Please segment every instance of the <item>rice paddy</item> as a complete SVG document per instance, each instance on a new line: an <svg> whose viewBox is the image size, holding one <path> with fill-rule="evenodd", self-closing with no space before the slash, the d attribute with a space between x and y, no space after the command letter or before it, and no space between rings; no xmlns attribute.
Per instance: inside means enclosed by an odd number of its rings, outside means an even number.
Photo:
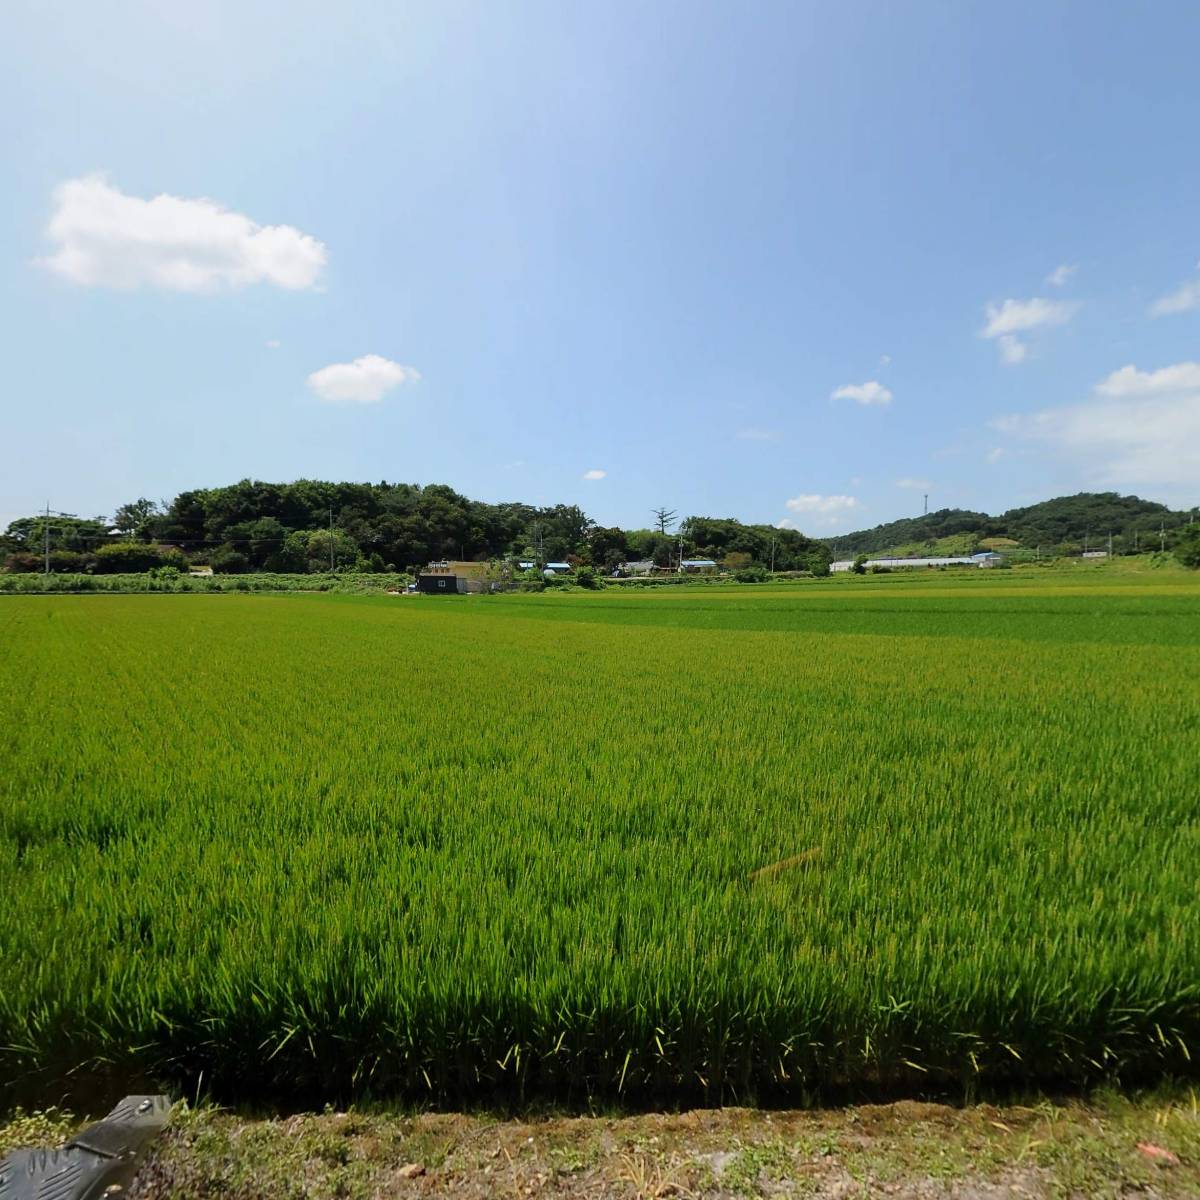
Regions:
<svg viewBox="0 0 1200 1200"><path fill-rule="evenodd" d="M1190 576L1059 581L1017 576L984 581L840 581L796 587L454 598L311 595L51 596L0 600L0 896L0 1100L152 1078L188 1095L288 1104L373 1096L460 1103L490 1100L751 1101L850 1093L970 1091L1200 1075L1200 593Z"/></svg>

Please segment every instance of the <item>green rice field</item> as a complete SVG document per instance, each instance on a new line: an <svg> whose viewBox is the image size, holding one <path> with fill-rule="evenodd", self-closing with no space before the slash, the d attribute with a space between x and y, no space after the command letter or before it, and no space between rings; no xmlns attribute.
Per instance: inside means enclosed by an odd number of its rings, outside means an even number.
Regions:
<svg viewBox="0 0 1200 1200"><path fill-rule="evenodd" d="M154 1082L191 1095L286 1105L378 1096L457 1104L492 1100L765 1102L839 1094L959 1092L1200 1076L1200 578L1184 575L1058 577L1010 572L989 577L840 580L794 585L445 598L335 595L104 595L0 597L0 1101Z"/></svg>

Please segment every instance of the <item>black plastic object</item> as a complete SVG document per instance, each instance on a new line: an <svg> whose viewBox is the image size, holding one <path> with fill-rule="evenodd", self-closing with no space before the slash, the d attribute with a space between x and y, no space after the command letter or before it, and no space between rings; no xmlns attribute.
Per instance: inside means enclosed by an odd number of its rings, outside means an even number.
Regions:
<svg viewBox="0 0 1200 1200"><path fill-rule="evenodd" d="M0 1161L0 1200L96 1200L100 1197L117 1195L131 1183L149 1143L164 1129L172 1106L167 1096L127 1096L104 1119L84 1129L60 1149L27 1149L15 1151Z"/></svg>

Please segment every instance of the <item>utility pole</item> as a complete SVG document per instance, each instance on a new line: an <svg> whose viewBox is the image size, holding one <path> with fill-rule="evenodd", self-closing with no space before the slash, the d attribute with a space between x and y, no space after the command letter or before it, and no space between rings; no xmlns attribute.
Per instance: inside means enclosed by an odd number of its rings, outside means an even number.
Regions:
<svg viewBox="0 0 1200 1200"><path fill-rule="evenodd" d="M49 527L50 513L48 500L45 511L44 532L44 573L49 576L50 570L50 525Z"/></svg>
<svg viewBox="0 0 1200 1200"><path fill-rule="evenodd" d="M1107 546L1107 556L1110 560L1113 555L1113 537L1111 531L1109 532Z"/></svg>
<svg viewBox="0 0 1200 1200"><path fill-rule="evenodd" d="M1165 552L1165 518L1160 519L1160 552Z"/></svg>
<svg viewBox="0 0 1200 1200"><path fill-rule="evenodd" d="M330 574L334 573L335 568L334 555L334 531L333 510L330 506L329 513L330 524L329 529L330 551Z"/></svg>
<svg viewBox="0 0 1200 1200"><path fill-rule="evenodd" d="M927 492L924 496L924 515L928 515L928 495Z"/></svg>
<svg viewBox="0 0 1200 1200"><path fill-rule="evenodd" d="M770 543L770 569L772 573L774 573L775 567L775 551L776 539L774 535L772 535Z"/></svg>

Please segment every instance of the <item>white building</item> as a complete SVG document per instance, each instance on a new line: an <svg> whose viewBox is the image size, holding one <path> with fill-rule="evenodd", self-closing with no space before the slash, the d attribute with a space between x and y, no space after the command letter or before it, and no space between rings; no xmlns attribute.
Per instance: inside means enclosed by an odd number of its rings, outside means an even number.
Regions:
<svg viewBox="0 0 1200 1200"><path fill-rule="evenodd" d="M931 568L959 565L985 568L994 566L1003 560L1003 556L995 552L987 551L968 556L918 557L893 557L883 556L868 558L865 563L865 568L879 567L888 569ZM842 560L831 563L830 572L843 572L851 570L853 566L853 560Z"/></svg>

